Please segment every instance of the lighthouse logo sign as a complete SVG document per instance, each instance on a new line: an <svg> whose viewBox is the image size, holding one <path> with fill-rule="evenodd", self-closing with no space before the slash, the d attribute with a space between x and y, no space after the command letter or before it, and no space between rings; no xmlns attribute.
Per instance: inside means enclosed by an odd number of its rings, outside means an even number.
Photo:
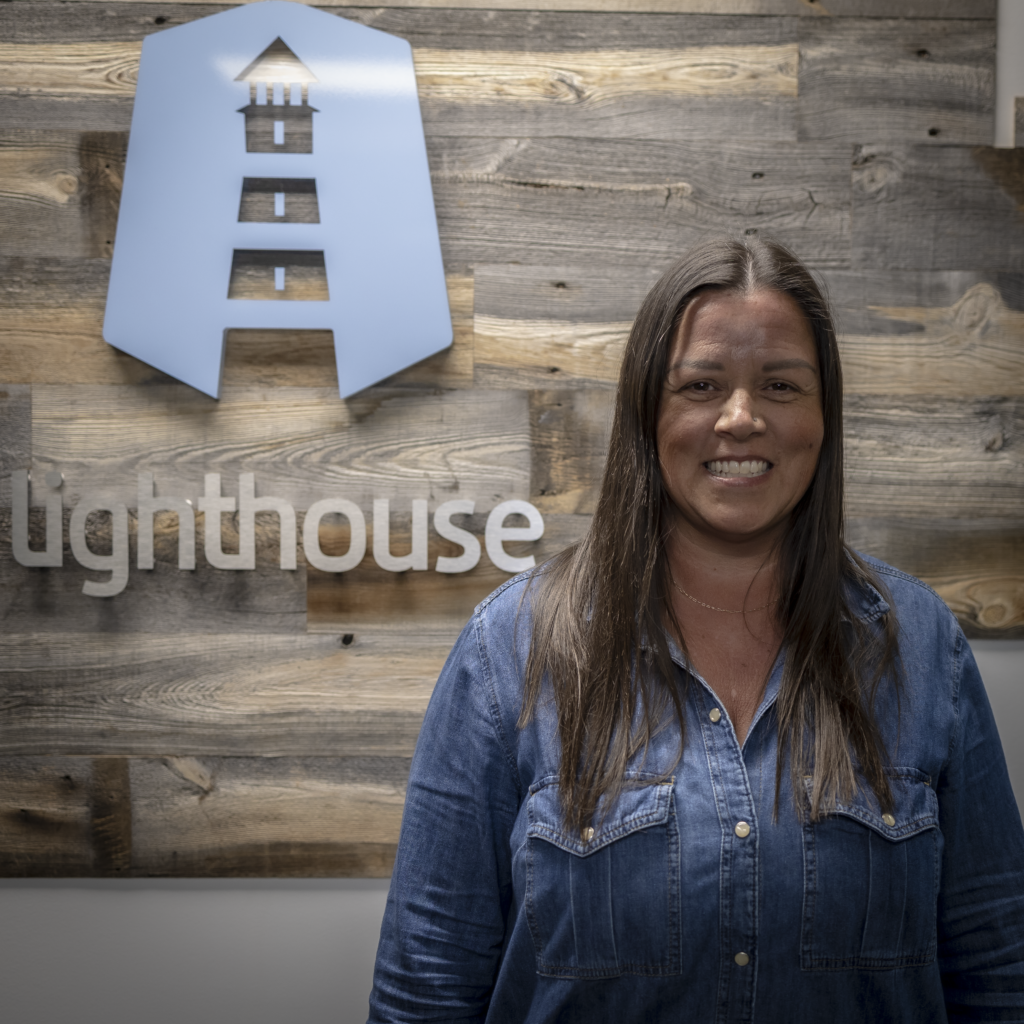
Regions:
<svg viewBox="0 0 1024 1024"><path fill-rule="evenodd" d="M143 47L104 324L105 341L213 397L219 395L225 331L234 328L332 330L341 396L346 397L451 345L452 332L411 51L406 41L300 4L273 0L243 6L147 37Z"/></svg>

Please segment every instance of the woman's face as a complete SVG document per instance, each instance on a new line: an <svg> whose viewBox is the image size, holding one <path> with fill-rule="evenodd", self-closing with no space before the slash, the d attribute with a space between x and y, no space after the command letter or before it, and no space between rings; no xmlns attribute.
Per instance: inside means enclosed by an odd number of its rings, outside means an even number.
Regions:
<svg viewBox="0 0 1024 1024"><path fill-rule="evenodd" d="M672 344L657 422L657 447L664 484L680 516L679 526L705 538L734 542L774 538L784 529L788 516L808 488L816 468L824 432L817 356L812 330L796 302L784 293L762 290L751 293L711 291L699 295L688 307Z"/></svg>

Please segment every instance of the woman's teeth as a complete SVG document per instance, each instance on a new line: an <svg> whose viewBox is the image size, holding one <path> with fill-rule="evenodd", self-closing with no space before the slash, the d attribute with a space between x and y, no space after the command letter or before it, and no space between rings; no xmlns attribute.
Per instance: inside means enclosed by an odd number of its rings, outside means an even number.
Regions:
<svg viewBox="0 0 1024 1024"><path fill-rule="evenodd" d="M734 461L710 461L706 464L710 472L715 475L726 476L740 476L751 477L760 475L768 471L770 463L763 460L751 460L740 462Z"/></svg>

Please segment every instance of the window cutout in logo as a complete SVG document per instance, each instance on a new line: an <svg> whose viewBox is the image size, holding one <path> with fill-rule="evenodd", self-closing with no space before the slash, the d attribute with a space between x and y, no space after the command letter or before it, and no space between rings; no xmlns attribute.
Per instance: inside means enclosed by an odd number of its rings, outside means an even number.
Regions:
<svg viewBox="0 0 1024 1024"><path fill-rule="evenodd" d="M452 332L410 45L403 40L300 4L272 0L240 7L147 37L143 47L104 325L106 342L217 398L225 336L228 329L332 331L341 397L354 393L451 345Z"/></svg>

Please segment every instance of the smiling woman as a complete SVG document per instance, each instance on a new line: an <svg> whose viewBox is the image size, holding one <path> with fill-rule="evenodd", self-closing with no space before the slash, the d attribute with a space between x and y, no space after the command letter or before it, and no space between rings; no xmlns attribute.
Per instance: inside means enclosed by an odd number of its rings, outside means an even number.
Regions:
<svg viewBox="0 0 1024 1024"><path fill-rule="evenodd" d="M930 590L906 574L853 552L843 540L842 380L832 315L814 278L790 252L773 243L724 240L699 246L666 273L644 301L626 345L601 500L586 538L550 562L509 582L479 606L453 651L434 691L412 765L402 832L378 954L370 1020L551 1020L836 1022L1024 1019L1024 837L981 679L953 615Z"/></svg>

